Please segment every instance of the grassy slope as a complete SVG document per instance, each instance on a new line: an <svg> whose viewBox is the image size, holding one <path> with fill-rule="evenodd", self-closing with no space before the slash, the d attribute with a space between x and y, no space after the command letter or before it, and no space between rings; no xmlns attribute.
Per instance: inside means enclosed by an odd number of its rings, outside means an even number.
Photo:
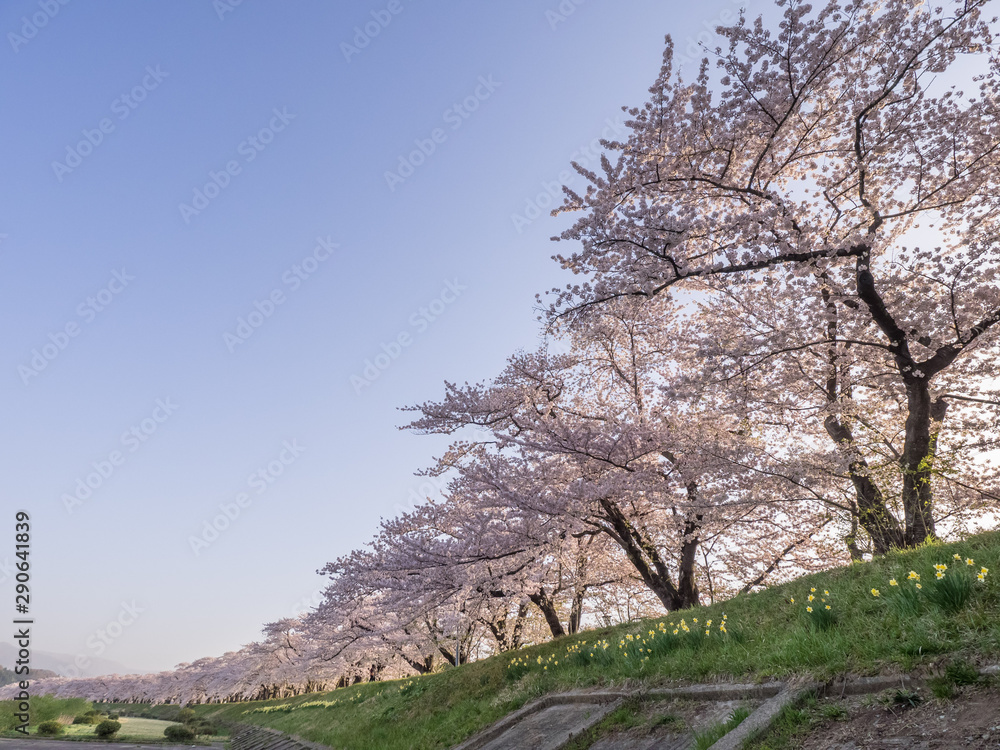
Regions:
<svg viewBox="0 0 1000 750"><path fill-rule="evenodd" d="M958 654L974 661L996 661L1000 651L1000 533L994 532L953 544L933 546L811 576L717 605L608 629L596 630L412 680L363 684L325 694L311 694L287 700L196 707L199 712L219 719L251 722L282 730L334 747L378 750L449 747L536 697L549 692L594 685L655 685L715 681L752 681L804 673L822 679L845 673L867 674L926 666ZM934 563L948 563L950 575L968 570L951 557L956 553L992 570L985 583L976 583L970 604L954 615L928 604L918 615L900 616L889 603L891 576L905 584L908 571L917 570L927 591L934 587ZM828 592L836 624L826 631L813 627L803 608L811 587ZM671 648L644 661L632 641L619 649L618 642L629 634L648 636L650 629L659 634L653 641ZM671 622L678 624L682 616L693 629L693 617L714 622L708 638L702 629L684 639L671 639ZM595 658L586 656L599 638L607 640L610 647ZM514 657L524 658L528 667L513 669L509 666ZM724 612L727 616L728 636L717 630ZM320 700L334 705L300 707ZM873 598L870 589L878 588L883 596ZM583 656L570 653L578 646Z"/></svg>

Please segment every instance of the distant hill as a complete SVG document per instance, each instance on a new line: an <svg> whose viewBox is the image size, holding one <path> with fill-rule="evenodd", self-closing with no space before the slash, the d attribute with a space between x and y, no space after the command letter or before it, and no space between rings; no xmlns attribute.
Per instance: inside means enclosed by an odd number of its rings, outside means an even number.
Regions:
<svg viewBox="0 0 1000 750"><path fill-rule="evenodd" d="M67 671L74 663L76 657L72 655L42 651L33 649L31 653L31 675L34 680L44 676L68 676ZM91 677L109 674L138 674L139 670L131 669L117 662L106 659L88 657L90 663L86 669L82 669L78 676ZM0 665L9 665L13 666L17 658L17 648L10 643L0 642ZM55 675L45 673L51 670Z"/></svg>
<svg viewBox="0 0 1000 750"><path fill-rule="evenodd" d="M11 683L18 682L21 678L13 670L0 666L0 686L6 685ZM50 670L42 669L32 669L30 678L35 679L58 677L58 673Z"/></svg>

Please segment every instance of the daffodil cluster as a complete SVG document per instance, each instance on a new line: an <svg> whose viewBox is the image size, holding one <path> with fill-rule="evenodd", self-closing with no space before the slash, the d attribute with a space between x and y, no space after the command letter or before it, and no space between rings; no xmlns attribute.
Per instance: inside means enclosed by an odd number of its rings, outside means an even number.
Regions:
<svg viewBox="0 0 1000 750"><path fill-rule="evenodd" d="M921 575L914 570L910 570L907 574L903 585L894 577L888 581L890 595L886 599L901 617L914 616L920 612L924 602L929 602L948 612L956 612L964 606L973 592L973 577L980 583L985 583L989 569L981 566L977 572L975 559L955 553L952 557L954 562L951 570L946 562L933 563L934 576L926 589L921 581ZM876 598L881 597L881 591L877 588L871 588L871 595Z"/></svg>
<svg viewBox="0 0 1000 750"><path fill-rule="evenodd" d="M299 704L281 704L266 706L245 710L242 714L248 714L259 713L263 714L274 713L287 713L301 709L314 708L327 708L335 706L348 700L335 699L328 701L310 701ZM350 700L355 701L358 696L353 696Z"/></svg>
<svg viewBox="0 0 1000 750"><path fill-rule="evenodd" d="M811 624L820 629L826 629L832 626L836 620L829 598L831 597L829 590L824 589L820 594L816 587L811 587L805 602L805 613ZM790 597L790 603L796 604L795 597Z"/></svg>
<svg viewBox="0 0 1000 750"><path fill-rule="evenodd" d="M514 656L508 663L507 674L510 679L518 679L529 671L539 669L544 673L568 663L583 666L597 664L607 666L616 662L624 662L641 665L683 646L698 647L710 640L729 637L728 616L723 613L719 621L712 618L702 619L695 617L667 623L660 622L643 632L628 633L620 637L616 644L600 638L592 643L582 640L567 646L562 654L553 653L547 657L537 656L532 661L522 656Z"/></svg>

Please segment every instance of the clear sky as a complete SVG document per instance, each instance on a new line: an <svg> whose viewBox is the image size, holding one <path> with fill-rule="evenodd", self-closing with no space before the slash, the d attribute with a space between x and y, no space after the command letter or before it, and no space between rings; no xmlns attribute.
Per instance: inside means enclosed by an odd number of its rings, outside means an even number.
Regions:
<svg viewBox="0 0 1000 750"><path fill-rule="evenodd" d="M414 472L428 465L445 442L399 431L407 416L398 407L441 395L443 380L478 381L497 373L510 352L537 343L534 295L569 280L550 258L565 218L548 217L547 196L597 137L622 135L620 105L641 105L659 68L665 34L672 33L682 53L736 12L733 0L643 0L363 1L191 0L151 3L98 0L4 0L0 10L0 271L3 509L0 537L0 593L6 613L13 609L14 511L31 513L33 649L112 660L131 670L152 671L231 650L259 637L261 625L303 609L324 584L316 569L369 539L379 522L426 492Z"/></svg>

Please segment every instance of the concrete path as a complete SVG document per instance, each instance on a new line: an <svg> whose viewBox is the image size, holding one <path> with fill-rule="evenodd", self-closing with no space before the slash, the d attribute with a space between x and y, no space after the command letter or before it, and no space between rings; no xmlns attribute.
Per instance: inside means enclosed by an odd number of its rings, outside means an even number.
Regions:
<svg viewBox="0 0 1000 750"><path fill-rule="evenodd" d="M694 750L695 746L694 734L689 733L683 733L654 738L624 738L608 737L598 740L589 750Z"/></svg>
<svg viewBox="0 0 1000 750"><path fill-rule="evenodd" d="M513 748L529 748L533 750L558 750L572 737L601 720L604 716L615 708L617 704L604 704L572 703L568 704L550 706L530 715L496 738L480 746L481 750L509 750Z"/></svg>
<svg viewBox="0 0 1000 750"><path fill-rule="evenodd" d="M582 691L547 696L513 713L452 750L508 750L512 748L526 748L530 750L560 750L572 738L593 727L628 698L640 698L647 703L682 698L701 704L713 704L706 715L711 719L723 720L732 707L725 702L740 701L757 705L749 717L712 746L712 750L740 750L750 736L766 730L784 707L794 703L810 692L829 695L857 695L874 693L893 688L914 686L918 681L904 675L868 678L849 678L824 684L802 681L750 685L726 684L706 684L674 689ZM626 733L601 737L591 746L591 750L691 750L695 745L693 732L689 729L671 731L665 727L653 736L630 736ZM980 671L985 675L1000 673L1000 668L994 666Z"/></svg>

